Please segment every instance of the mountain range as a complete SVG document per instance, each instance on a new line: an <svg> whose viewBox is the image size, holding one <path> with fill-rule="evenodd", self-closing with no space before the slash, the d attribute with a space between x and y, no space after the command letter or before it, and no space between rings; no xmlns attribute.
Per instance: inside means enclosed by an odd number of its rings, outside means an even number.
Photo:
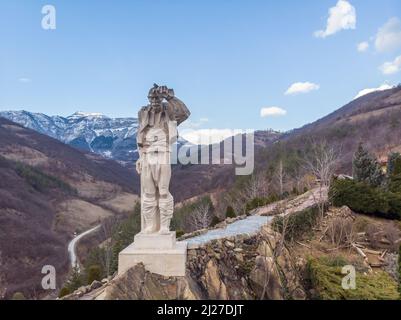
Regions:
<svg viewBox="0 0 401 320"><path fill-rule="evenodd" d="M67 144L82 150L97 153L104 157L118 161L123 164L135 162L138 157L138 153L136 149L136 135L139 121L135 118L110 118L99 113L92 113L76 112L68 117L54 116L50 116L40 113L34 113L26 111L2 111L0 116L10 120L23 126L61 141Z"/></svg>

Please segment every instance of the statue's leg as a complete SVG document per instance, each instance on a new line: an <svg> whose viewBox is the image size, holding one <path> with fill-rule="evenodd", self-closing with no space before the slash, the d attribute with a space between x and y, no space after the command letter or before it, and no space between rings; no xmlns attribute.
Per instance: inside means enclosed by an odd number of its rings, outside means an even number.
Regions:
<svg viewBox="0 0 401 320"><path fill-rule="evenodd" d="M148 160L149 155L146 155L146 160L142 164L141 180L142 198L142 210L143 224L142 233L152 233L156 231L156 226L154 222L157 210L157 206L156 187L152 172L152 162Z"/></svg>
<svg viewBox="0 0 401 320"><path fill-rule="evenodd" d="M174 201L172 196L169 190L169 185L171 177L171 168L170 164L163 160L160 165L160 173L158 181L159 197L160 219L160 229L159 233L166 234L170 232L170 223L173 216L174 205ZM164 157L169 156L167 152L167 154L162 154L159 156Z"/></svg>

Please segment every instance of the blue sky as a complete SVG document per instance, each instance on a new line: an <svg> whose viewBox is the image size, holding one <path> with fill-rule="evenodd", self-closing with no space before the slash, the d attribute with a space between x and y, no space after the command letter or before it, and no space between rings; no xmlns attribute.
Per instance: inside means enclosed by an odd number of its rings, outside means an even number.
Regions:
<svg viewBox="0 0 401 320"><path fill-rule="evenodd" d="M401 82L401 1L397 0L312 0L273 1L213 0L192 1L176 0L56 1L0 0L0 110L24 110L67 116L78 110L88 112L100 112L113 117L136 116L139 107L145 104L148 89L154 82L172 87L192 111L190 126L198 128L240 128L288 130L313 121L333 111L353 99L361 89L375 88L385 83L394 84ZM42 30L42 7L48 3L56 8L56 30ZM305 93L285 94L293 83L302 83L296 87ZM329 9L334 7L331 23L327 29ZM261 108L265 108L265 117L261 117Z"/></svg>

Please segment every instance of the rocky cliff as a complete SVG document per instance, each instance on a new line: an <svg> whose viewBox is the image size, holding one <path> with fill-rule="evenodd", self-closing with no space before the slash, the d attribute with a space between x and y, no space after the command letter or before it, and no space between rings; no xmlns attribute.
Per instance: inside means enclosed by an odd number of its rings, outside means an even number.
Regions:
<svg viewBox="0 0 401 320"><path fill-rule="evenodd" d="M140 264L110 281L97 282L88 287L84 287L64 299L100 300L175 299L181 300L192 299L216 299L220 300L233 299L305 299L305 293L298 278L297 261L289 253L282 243L280 235L273 231L269 225L265 225L254 235L241 235L213 240L204 244L190 247L188 251L187 266L187 273L185 277L165 277L150 273Z"/></svg>

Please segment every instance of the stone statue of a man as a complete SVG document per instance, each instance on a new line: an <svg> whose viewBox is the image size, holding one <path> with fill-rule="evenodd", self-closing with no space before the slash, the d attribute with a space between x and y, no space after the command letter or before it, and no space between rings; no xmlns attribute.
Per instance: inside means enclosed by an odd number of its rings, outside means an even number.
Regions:
<svg viewBox="0 0 401 320"><path fill-rule="evenodd" d="M136 164L136 168L141 177L141 205L142 233L148 234L152 233L169 234L170 223L173 215L174 201L172 196L169 191L169 186L171 175L171 166L170 162L171 150L171 145L177 140L177 126L189 117L190 112L182 101L175 97L173 90L163 86L158 86L155 84L150 90L148 95L149 105L141 108L138 115L139 125L137 136L137 142L139 154L139 158Z"/></svg>

